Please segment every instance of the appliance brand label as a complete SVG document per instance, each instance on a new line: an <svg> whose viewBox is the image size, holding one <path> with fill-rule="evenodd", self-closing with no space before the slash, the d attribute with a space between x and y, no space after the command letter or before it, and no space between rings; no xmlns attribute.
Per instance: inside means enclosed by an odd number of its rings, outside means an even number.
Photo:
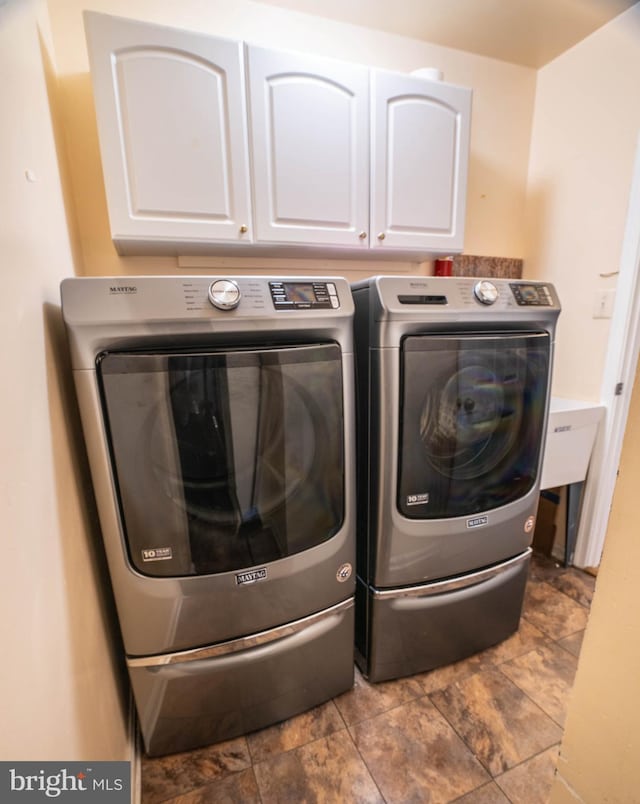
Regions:
<svg viewBox="0 0 640 804"><path fill-rule="evenodd" d="M418 494L407 495L406 500L406 505L409 506L427 504L429 501L429 493L422 493Z"/></svg>
<svg viewBox="0 0 640 804"><path fill-rule="evenodd" d="M237 585L253 583L267 578L267 569L264 567L259 569L236 574L236 583Z"/></svg>
<svg viewBox="0 0 640 804"><path fill-rule="evenodd" d="M172 559L172 547L158 547L160 548L144 549L141 551L142 555L142 560L146 562L153 561L167 560Z"/></svg>
<svg viewBox="0 0 640 804"><path fill-rule="evenodd" d="M553 429L555 433L571 431L572 429L572 425L564 425L562 426L558 426Z"/></svg>
<svg viewBox="0 0 640 804"><path fill-rule="evenodd" d="M352 573L352 565L349 563L345 563L340 566L336 574L337 582L344 583L351 577Z"/></svg>
<svg viewBox="0 0 640 804"><path fill-rule="evenodd" d="M110 286L109 291L110 295L136 294L138 292L138 288L135 286L122 286L118 285L116 286Z"/></svg>
<svg viewBox="0 0 640 804"><path fill-rule="evenodd" d="M467 528L475 528L483 526L488 523L488 516L480 516L472 519L468 519L466 524Z"/></svg>

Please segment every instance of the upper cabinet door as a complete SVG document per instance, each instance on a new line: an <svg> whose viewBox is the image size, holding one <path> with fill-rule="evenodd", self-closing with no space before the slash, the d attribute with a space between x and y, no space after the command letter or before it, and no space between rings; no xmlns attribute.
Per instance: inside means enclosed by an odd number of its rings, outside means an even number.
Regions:
<svg viewBox="0 0 640 804"><path fill-rule="evenodd" d="M368 244L368 195L369 173L368 132L368 69L359 66L247 46L248 61L255 226L256 238L258 242L346 246L366 251Z"/></svg>
<svg viewBox="0 0 640 804"><path fill-rule="evenodd" d="M380 249L400 248L448 253L462 250L463 242L470 129L471 90L408 76L372 70L372 129L371 246Z"/></svg>
<svg viewBox="0 0 640 804"><path fill-rule="evenodd" d="M132 242L184 244L222 240L240 242L251 239L248 156L244 93L244 73L242 43L86 12L85 20L112 237L123 254Z"/></svg>

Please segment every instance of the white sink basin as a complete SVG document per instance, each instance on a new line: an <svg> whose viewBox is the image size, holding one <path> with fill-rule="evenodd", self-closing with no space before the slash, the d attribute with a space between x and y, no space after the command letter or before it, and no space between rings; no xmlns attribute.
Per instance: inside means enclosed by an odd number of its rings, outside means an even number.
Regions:
<svg viewBox="0 0 640 804"><path fill-rule="evenodd" d="M541 489L556 487L582 481L585 479L599 424L604 416L605 410L604 406L576 400L552 397L551 401L542 470Z"/></svg>

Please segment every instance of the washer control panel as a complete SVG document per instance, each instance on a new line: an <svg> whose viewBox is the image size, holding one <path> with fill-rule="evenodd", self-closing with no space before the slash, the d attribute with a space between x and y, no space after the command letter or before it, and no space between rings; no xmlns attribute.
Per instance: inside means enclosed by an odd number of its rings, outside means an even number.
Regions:
<svg viewBox="0 0 640 804"><path fill-rule="evenodd" d="M486 280L481 280L475 284L473 290L475 298L484 305L490 305L495 303L498 298L498 290L496 286L493 282Z"/></svg>
<svg viewBox="0 0 640 804"><path fill-rule="evenodd" d="M337 289L335 283L322 281L270 281L269 286L272 300L276 310L317 309L338 309L340 305Z"/></svg>
<svg viewBox="0 0 640 804"><path fill-rule="evenodd" d="M241 296L240 289L235 281L227 279L218 279L211 283L208 290L208 298L212 305L218 309L223 310L231 310L236 308L240 302Z"/></svg>
<svg viewBox="0 0 640 804"><path fill-rule="evenodd" d="M543 284L532 284L514 283L509 285L518 305L523 306L553 306L553 300L549 288Z"/></svg>

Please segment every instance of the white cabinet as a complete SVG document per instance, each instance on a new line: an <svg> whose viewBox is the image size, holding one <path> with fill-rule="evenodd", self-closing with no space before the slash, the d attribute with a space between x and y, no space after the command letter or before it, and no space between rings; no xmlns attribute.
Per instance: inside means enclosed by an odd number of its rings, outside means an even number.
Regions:
<svg viewBox="0 0 640 804"><path fill-rule="evenodd" d="M113 241L122 253L153 248L153 244L183 244L251 239L251 225L242 43L88 12L84 15L89 49L104 176Z"/></svg>
<svg viewBox="0 0 640 804"><path fill-rule="evenodd" d="M85 17L104 176L113 239L120 253L259 253L273 255L323 248L328 255L414 259L462 250L472 91L437 82L307 55L275 51L238 42L85 11Z"/></svg>
<svg viewBox="0 0 640 804"><path fill-rule="evenodd" d="M371 75L372 123L371 228L371 247L379 249L406 249L449 253L462 250L463 242L470 127L471 90L410 76L374 70Z"/></svg>
<svg viewBox="0 0 640 804"><path fill-rule="evenodd" d="M367 68L324 59L248 46L247 50L256 242L287 243L354 247L366 252L368 243L369 197L369 113Z"/></svg>

